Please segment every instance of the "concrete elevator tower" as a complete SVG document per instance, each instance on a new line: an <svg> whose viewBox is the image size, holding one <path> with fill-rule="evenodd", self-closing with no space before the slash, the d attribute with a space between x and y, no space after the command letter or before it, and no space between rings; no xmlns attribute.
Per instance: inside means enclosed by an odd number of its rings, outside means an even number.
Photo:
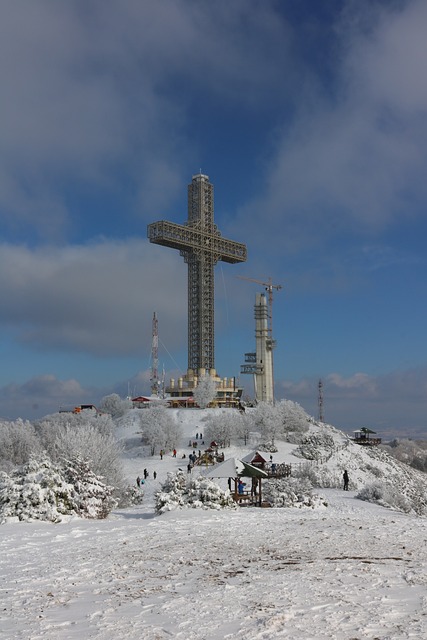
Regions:
<svg viewBox="0 0 427 640"><path fill-rule="evenodd" d="M256 353L245 353L245 364L241 366L241 374L253 374L254 378L254 384L255 398L256 402L261 402L274 403L273 358L273 350L275 342L270 335L269 324L269 314L266 295L261 293L257 293L254 309L255 323Z"/></svg>
<svg viewBox="0 0 427 640"><path fill-rule="evenodd" d="M165 221L159 221L148 225L147 231L150 242L179 250L188 266L188 363L187 380L207 372L215 377L214 320L214 268L218 261L232 263L245 262L247 254L246 245L223 238L214 223L214 188L208 176L200 173L192 177L192 181L188 188L188 221L183 225Z"/></svg>

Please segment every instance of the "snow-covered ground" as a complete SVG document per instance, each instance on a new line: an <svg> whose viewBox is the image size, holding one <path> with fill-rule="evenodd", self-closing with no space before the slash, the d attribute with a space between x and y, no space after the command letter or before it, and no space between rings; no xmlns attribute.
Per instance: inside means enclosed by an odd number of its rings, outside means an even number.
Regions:
<svg viewBox="0 0 427 640"><path fill-rule="evenodd" d="M114 511L107 520L73 520L62 523L7 523L0 528L0 638L13 639L86 640L157 640L169 638L208 640L232 639L265 640L274 638L360 640L411 638L419 640L427 636L427 518L398 512L355 499L355 492L335 489L318 490L328 505L314 509L274 509L246 508L218 511L191 509L169 512L157 517L154 513L154 495L169 471L185 467L181 455L189 452L188 440L203 429L199 412L192 410L177 413L185 433L176 458L172 456L145 458L131 422L121 426L119 435L127 446L123 457L131 480L149 470L142 507ZM227 455L244 455L251 447L241 449L233 448ZM275 454L275 459L291 455L288 445L286 452ZM336 454L343 456L348 447Z"/></svg>

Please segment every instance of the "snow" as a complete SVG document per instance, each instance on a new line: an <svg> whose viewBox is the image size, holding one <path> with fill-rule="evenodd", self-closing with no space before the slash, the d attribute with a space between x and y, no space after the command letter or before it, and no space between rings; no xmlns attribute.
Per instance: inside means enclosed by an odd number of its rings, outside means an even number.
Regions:
<svg viewBox="0 0 427 640"><path fill-rule="evenodd" d="M5 639L58 640L159 640L174 638L185 640L264 640L276 638L297 639L419 639L427 637L427 540L426 517L385 508L354 497L368 482L383 473L393 483L393 466L379 453L371 459L336 430L327 429L335 444L332 455L328 444L314 468L322 479L336 474L339 487L342 467L349 470L351 491L325 487L317 491L321 499L315 508L294 508L182 509L154 515L155 495L170 472L186 468L189 438L204 430L203 411L180 409L173 415L183 428L182 443L177 455L146 457L131 419L121 421L119 430L127 473L131 482L147 468L149 472L142 506L113 511L106 520L71 519L58 524L43 522L9 522L0 527L0 637ZM277 442L276 462L308 463L292 454L297 446ZM231 446L225 456L240 459L255 449L253 442L246 447Z"/></svg>

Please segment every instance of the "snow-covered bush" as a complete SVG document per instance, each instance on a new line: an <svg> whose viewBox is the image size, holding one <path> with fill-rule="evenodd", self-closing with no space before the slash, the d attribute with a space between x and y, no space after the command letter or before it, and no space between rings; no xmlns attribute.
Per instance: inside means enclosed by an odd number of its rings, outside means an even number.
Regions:
<svg viewBox="0 0 427 640"><path fill-rule="evenodd" d="M159 514L169 511L181 508L201 508L208 509L237 508L228 490L224 491L213 481L202 476L191 476L187 477L182 471L178 471L176 474L168 473L166 481L162 486L161 491L156 494L156 510Z"/></svg>
<svg viewBox="0 0 427 640"><path fill-rule="evenodd" d="M263 499L272 505L272 507L309 507L311 508L327 506L327 502L322 498L313 494L311 482L307 479L290 477L281 479L271 479L263 483Z"/></svg>
<svg viewBox="0 0 427 640"><path fill-rule="evenodd" d="M312 486L316 486L318 481L316 472L312 464L305 462L307 463L302 463L293 470L293 477L309 481Z"/></svg>
<svg viewBox="0 0 427 640"><path fill-rule="evenodd" d="M101 519L106 518L113 508L116 506L117 502L112 496L114 488L103 483L101 478L96 475L90 468L88 462L80 458L76 458L71 461L64 461L64 477L69 483L73 485L76 493L75 502L77 514L85 518Z"/></svg>
<svg viewBox="0 0 427 640"><path fill-rule="evenodd" d="M370 464L366 464L365 467L366 470L372 473L372 475L376 476L378 478L382 477L384 474L383 470L375 466Z"/></svg>
<svg viewBox="0 0 427 640"><path fill-rule="evenodd" d="M311 460L319 460L327 458L331 456L335 449L335 443L333 437L327 433L310 433L302 437L301 443L294 452L295 455Z"/></svg>
<svg viewBox="0 0 427 640"><path fill-rule="evenodd" d="M270 453L277 453L278 449L272 442L262 442L257 445L258 450Z"/></svg>
<svg viewBox="0 0 427 640"><path fill-rule="evenodd" d="M32 458L29 462L13 471L10 475L0 473L0 518L16 518L21 521L44 520L54 522L60 521L62 516L77 514L76 494L74 486L66 481L61 468L53 463L48 459L37 460Z"/></svg>
<svg viewBox="0 0 427 640"><path fill-rule="evenodd" d="M144 491L140 488L130 485L128 485L123 491L120 497L119 507L124 508L142 504L144 499Z"/></svg>
<svg viewBox="0 0 427 640"><path fill-rule="evenodd" d="M375 482L365 486L365 487L360 490L356 497L362 500L375 503L385 507L391 508L398 511L402 511L406 513L410 512L412 508L408 499L396 487L387 485L380 482Z"/></svg>
<svg viewBox="0 0 427 640"><path fill-rule="evenodd" d="M43 520L53 522L59 522L63 516L78 516L86 518L105 518L116 504L112 497L112 488L104 484L100 478L95 475L84 461L78 460L63 465L54 463L47 458L36 459L32 458L29 462L16 469L10 474L0 473L0 518L16 518L21 521Z"/></svg>

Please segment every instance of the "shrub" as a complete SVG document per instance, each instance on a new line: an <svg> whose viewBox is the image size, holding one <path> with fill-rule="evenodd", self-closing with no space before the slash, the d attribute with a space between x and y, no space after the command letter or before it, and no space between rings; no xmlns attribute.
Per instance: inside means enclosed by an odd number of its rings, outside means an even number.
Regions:
<svg viewBox="0 0 427 640"><path fill-rule="evenodd" d="M213 481L203 476L187 477L181 470L176 473L168 473L166 481L162 486L161 491L156 494L156 511L160 514L164 512L181 508L201 508L208 509L237 508L228 490L224 491Z"/></svg>
<svg viewBox="0 0 427 640"><path fill-rule="evenodd" d="M327 502L322 498L312 493L312 485L308 479L290 477L292 478L268 480L263 483L263 496L266 501L270 503L272 507L312 507L327 506Z"/></svg>
<svg viewBox="0 0 427 640"><path fill-rule="evenodd" d="M355 497L365 501L366 501L378 504L382 506L390 508L407 513L411 511L411 505L407 498L397 489L395 487L387 486L379 481L365 486Z"/></svg>

